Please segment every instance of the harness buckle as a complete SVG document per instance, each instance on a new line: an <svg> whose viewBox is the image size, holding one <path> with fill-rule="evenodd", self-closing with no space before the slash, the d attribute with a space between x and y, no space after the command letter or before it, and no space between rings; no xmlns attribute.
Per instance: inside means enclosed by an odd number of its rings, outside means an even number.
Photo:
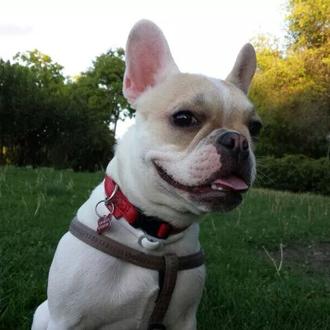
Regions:
<svg viewBox="0 0 330 330"><path fill-rule="evenodd" d="M142 247L148 250L154 250L160 247L161 244L163 243L158 240L150 238L144 232L144 235L140 236L138 240L138 244Z"/></svg>

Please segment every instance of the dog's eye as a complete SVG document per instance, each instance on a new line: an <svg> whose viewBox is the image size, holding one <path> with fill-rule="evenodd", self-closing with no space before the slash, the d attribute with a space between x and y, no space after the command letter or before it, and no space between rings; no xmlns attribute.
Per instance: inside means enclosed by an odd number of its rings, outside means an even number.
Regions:
<svg viewBox="0 0 330 330"><path fill-rule="evenodd" d="M262 123L261 122L256 120L253 120L249 122L248 127L250 133L253 138L257 138L259 135L262 127Z"/></svg>
<svg viewBox="0 0 330 330"><path fill-rule="evenodd" d="M179 111L173 114L171 119L173 124L176 126L181 127L194 127L198 125L199 123L198 121L191 111L185 110L181 111Z"/></svg>

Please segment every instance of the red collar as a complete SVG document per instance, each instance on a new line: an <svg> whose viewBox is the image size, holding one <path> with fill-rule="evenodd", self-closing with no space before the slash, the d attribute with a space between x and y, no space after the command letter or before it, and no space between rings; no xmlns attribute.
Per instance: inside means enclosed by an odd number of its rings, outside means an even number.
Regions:
<svg viewBox="0 0 330 330"><path fill-rule="evenodd" d="M159 238L164 239L171 235L176 234L182 231L187 228L180 229L173 226L155 217L146 216L142 211L137 208L132 204L131 204L127 198L122 192L114 180L110 176L105 176L104 185L106 195L108 199L111 197L111 203L106 204L108 208L116 219L123 218L131 225L136 228L140 228L150 235Z"/></svg>
<svg viewBox="0 0 330 330"><path fill-rule="evenodd" d="M133 225L137 219L138 213L137 209L130 203L126 197L119 188L111 199L111 201L114 205L113 216L118 219L122 217L130 224ZM108 199L112 195L116 187L116 183L109 176L105 176L104 183L105 192Z"/></svg>

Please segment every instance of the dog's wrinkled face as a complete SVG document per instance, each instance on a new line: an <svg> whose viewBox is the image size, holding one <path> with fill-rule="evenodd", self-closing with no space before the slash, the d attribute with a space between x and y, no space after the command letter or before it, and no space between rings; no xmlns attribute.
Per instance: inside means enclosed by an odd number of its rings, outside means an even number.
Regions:
<svg viewBox="0 0 330 330"><path fill-rule="evenodd" d="M228 78L224 81L197 75L180 73L173 60L166 41L161 31L150 21L141 21L133 28L128 41L126 53L126 69L124 83L124 94L137 111L136 125L139 131L139 145L137 153L143 167L145 178L160 189L160 196L166 194L176 200L173 204L178 204L178 200L202 212L214 210L229 211L241 202L241 193L248 190L255 177L255 160L253 150L253 142L261 126L260 121L246 95L250 83L256 68L255 53L251 45L247 45L241 50L234 67ZM154 199L157 194L153 193Z"/></svg>
<svg viewBox="0 0 330 330"><path fill-rule="evenodd" d="M149 91L137 103L140 119L145 122L144 129L148 131L153 142L150 150L146 151L145 157L146 161L153 165L159 175L161 185L167 185L169 190L174 190L186 199L191 200L207 210L229 210L238 205L241 200L241 192L246 191L254 179L255 171L255 159L252 151L253 137L260 122L254 111L252 106L244 94L230 83L210 79L202 76L183 74L179 73L168 79L164 83Z"/></svg>

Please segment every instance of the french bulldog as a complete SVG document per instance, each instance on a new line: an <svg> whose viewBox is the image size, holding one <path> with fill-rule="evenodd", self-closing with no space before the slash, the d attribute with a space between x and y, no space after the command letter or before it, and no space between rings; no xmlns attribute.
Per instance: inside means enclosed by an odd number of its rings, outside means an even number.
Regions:
<svg viewBox="0 0 330 330"><path fill-rule="evenodd" d="M260 120L247 96L248 89L256 69L256 56L252 45L247 44L242 48L230 73L224 81L197 74L181 73L173 59L167 42L161 30L152 21L142 20L133 27L129 35L126 48L126 68L123 84L123 93L136 112L136 122L117 143L114 157L107 166L106 175L112 178L129 201L148 217L157 217L174 228L177 232L164 239L152 237L139 228L132 227L125 219L119 218L113 221L110 229L102 234L139 251L158 256L173 253L179 256L188 255L199 251L199 222L203 215L212 211L226 212L238 206L242 199L242 193L249 189L255 179L256 167L254 152L254 141L261 126ZM108 329L115 330L146 329L159 289L157 272L122 261L99 251L81 241L68 232L60 240L50 269L48 283L48 299L39 306L35 312L32 329L62 330L67 329ZM174 291L164 321L166 329L175 330L196 329L196 313L202 294L205 276L205 267L201 266L190 270L179 272ZM103 181L93 191L88 199L78 210L77 217L81 223L96 231L99 217L109 213L109 209L104 205L98 203L106 198ZM141 234L145 240L141 245Z"/></svg>

